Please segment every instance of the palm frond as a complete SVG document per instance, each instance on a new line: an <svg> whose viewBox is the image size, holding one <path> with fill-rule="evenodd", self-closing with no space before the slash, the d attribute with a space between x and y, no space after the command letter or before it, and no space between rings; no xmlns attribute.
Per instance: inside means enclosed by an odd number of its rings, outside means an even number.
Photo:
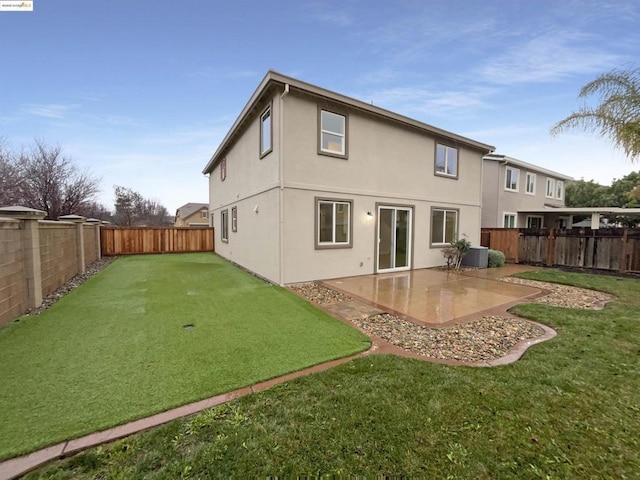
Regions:
<svg viewBox="0 0 640 480"><path fill-rule="evenodd" d="M632 162L640 160L640 68L626 70L614 70L598 77L581 88L579 97L583 98L598 95L600 103L594 107L584 106L554 125L551 129L551 134L555 136L569 129L577 129L587 132L597 133L603 137L608 137L616 148L621 148Z"/></svg>

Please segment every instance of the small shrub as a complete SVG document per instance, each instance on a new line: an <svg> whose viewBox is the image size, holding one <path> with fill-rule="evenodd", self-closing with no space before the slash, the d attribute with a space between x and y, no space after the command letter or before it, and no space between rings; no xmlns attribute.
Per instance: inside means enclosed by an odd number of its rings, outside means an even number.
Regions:
<svg viewBox="0 0 640 480"><path fill-rule="evenodd" d="M453 241L446 247L441 250L444 256L447 261L447 268L459 269L463 258L470 248L471 244L466 238L461 238L461 239ZM467 236L463 234L463 237Z"/></svg>
<svg viewBox="0 0 640 480"><path fill-rule="evenodd" d="M500 251L490 249L488 252L488 267L491 268L502 267L506 260L505 255Z"/></svg>

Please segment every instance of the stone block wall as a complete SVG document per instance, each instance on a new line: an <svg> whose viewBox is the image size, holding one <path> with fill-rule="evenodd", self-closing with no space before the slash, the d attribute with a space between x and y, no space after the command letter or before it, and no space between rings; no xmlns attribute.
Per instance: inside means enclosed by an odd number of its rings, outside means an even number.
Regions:
<svg viewBox="0 0 640 480"><path fill-rule="evenodd" d="M17 220L0 217L0 325L11 319L16 317L26 310L26 286L24 268L24 260L22 247L21 222Z"/></svg>
<svg viewBox="0 0 640 480"><path fill-rule="evenodd" d="M0 326L5 325L28 310L39 307L46 296L77 274L85 272L86 265L100 258L100 220L92 220L85 224L85 218L73 215L61 217L59 221L44 221L45 212L23 207L0 207Z"/></svg>
<svg viewBox="0 0 640 480"><path fill-rule="evenodd" d="M40 250L42 285L42 293L45 297L78 273L76 235L76 227L73 223L49 221L40 221L39 225L40 235Z"/></svg>

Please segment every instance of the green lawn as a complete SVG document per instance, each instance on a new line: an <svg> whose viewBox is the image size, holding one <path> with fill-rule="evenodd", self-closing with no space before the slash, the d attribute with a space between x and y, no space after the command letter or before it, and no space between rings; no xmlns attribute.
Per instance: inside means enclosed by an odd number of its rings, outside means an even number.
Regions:
<svg viewBox="0 0 640 480"><path fill-rule="evenodd" d="M265 283L212 254L122 257L39 316L23 318L0 329L0 459L31 451L37 448L118 424L364 350L370 345L363 334L333 318L282 288ZM187 324L195 325L191 330L182 327Z"/></svg>
<svg viewBox="0 0 640 480"><path fill-rule="evenodd" d="M553 326L560 333L555 339L532 347L516 364L495 368L452 367L390 356L366 356L325 372L298 379L109 445L91 450L33 473L29 478L196 478L311 475L325 474L400 475L456 479L639 478L640 472L640 281L545 271L526 275L530 278L562 281L618 294L619 300L600 311L578 311L531 304L519 306L517 312Z"/></svg>

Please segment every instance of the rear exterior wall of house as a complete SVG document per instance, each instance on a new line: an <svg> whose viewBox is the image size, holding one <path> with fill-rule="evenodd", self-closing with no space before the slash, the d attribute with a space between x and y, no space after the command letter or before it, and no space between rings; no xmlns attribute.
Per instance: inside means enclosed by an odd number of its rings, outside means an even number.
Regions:
<svg viewBox="0 0 640 480"><path fill-rule="evenodd" d="M466 236L474 246L480 241L482 152L420 130L318 97L304 94L292 89L285 97L277 89L254 110L249 120L210 174L210 200L213 224L216 229L216 253L276 283L290 283L373 273L377 272L378 226L378 206L404 206L412 212L410 268L425 268L444 264L443 242L431 243L433 209L448 210L457 216L456 233ZM347 202L350 206L350 243L336 248L318 248L318 202L324 199ZM346 118L346 156L334 156L319 152L320 110L338 113ZM435 174L436 143L457 148L457 175L441 176ZM268 107L271 111L272 148L269 154L260 155L261 117Z"/></svg>

